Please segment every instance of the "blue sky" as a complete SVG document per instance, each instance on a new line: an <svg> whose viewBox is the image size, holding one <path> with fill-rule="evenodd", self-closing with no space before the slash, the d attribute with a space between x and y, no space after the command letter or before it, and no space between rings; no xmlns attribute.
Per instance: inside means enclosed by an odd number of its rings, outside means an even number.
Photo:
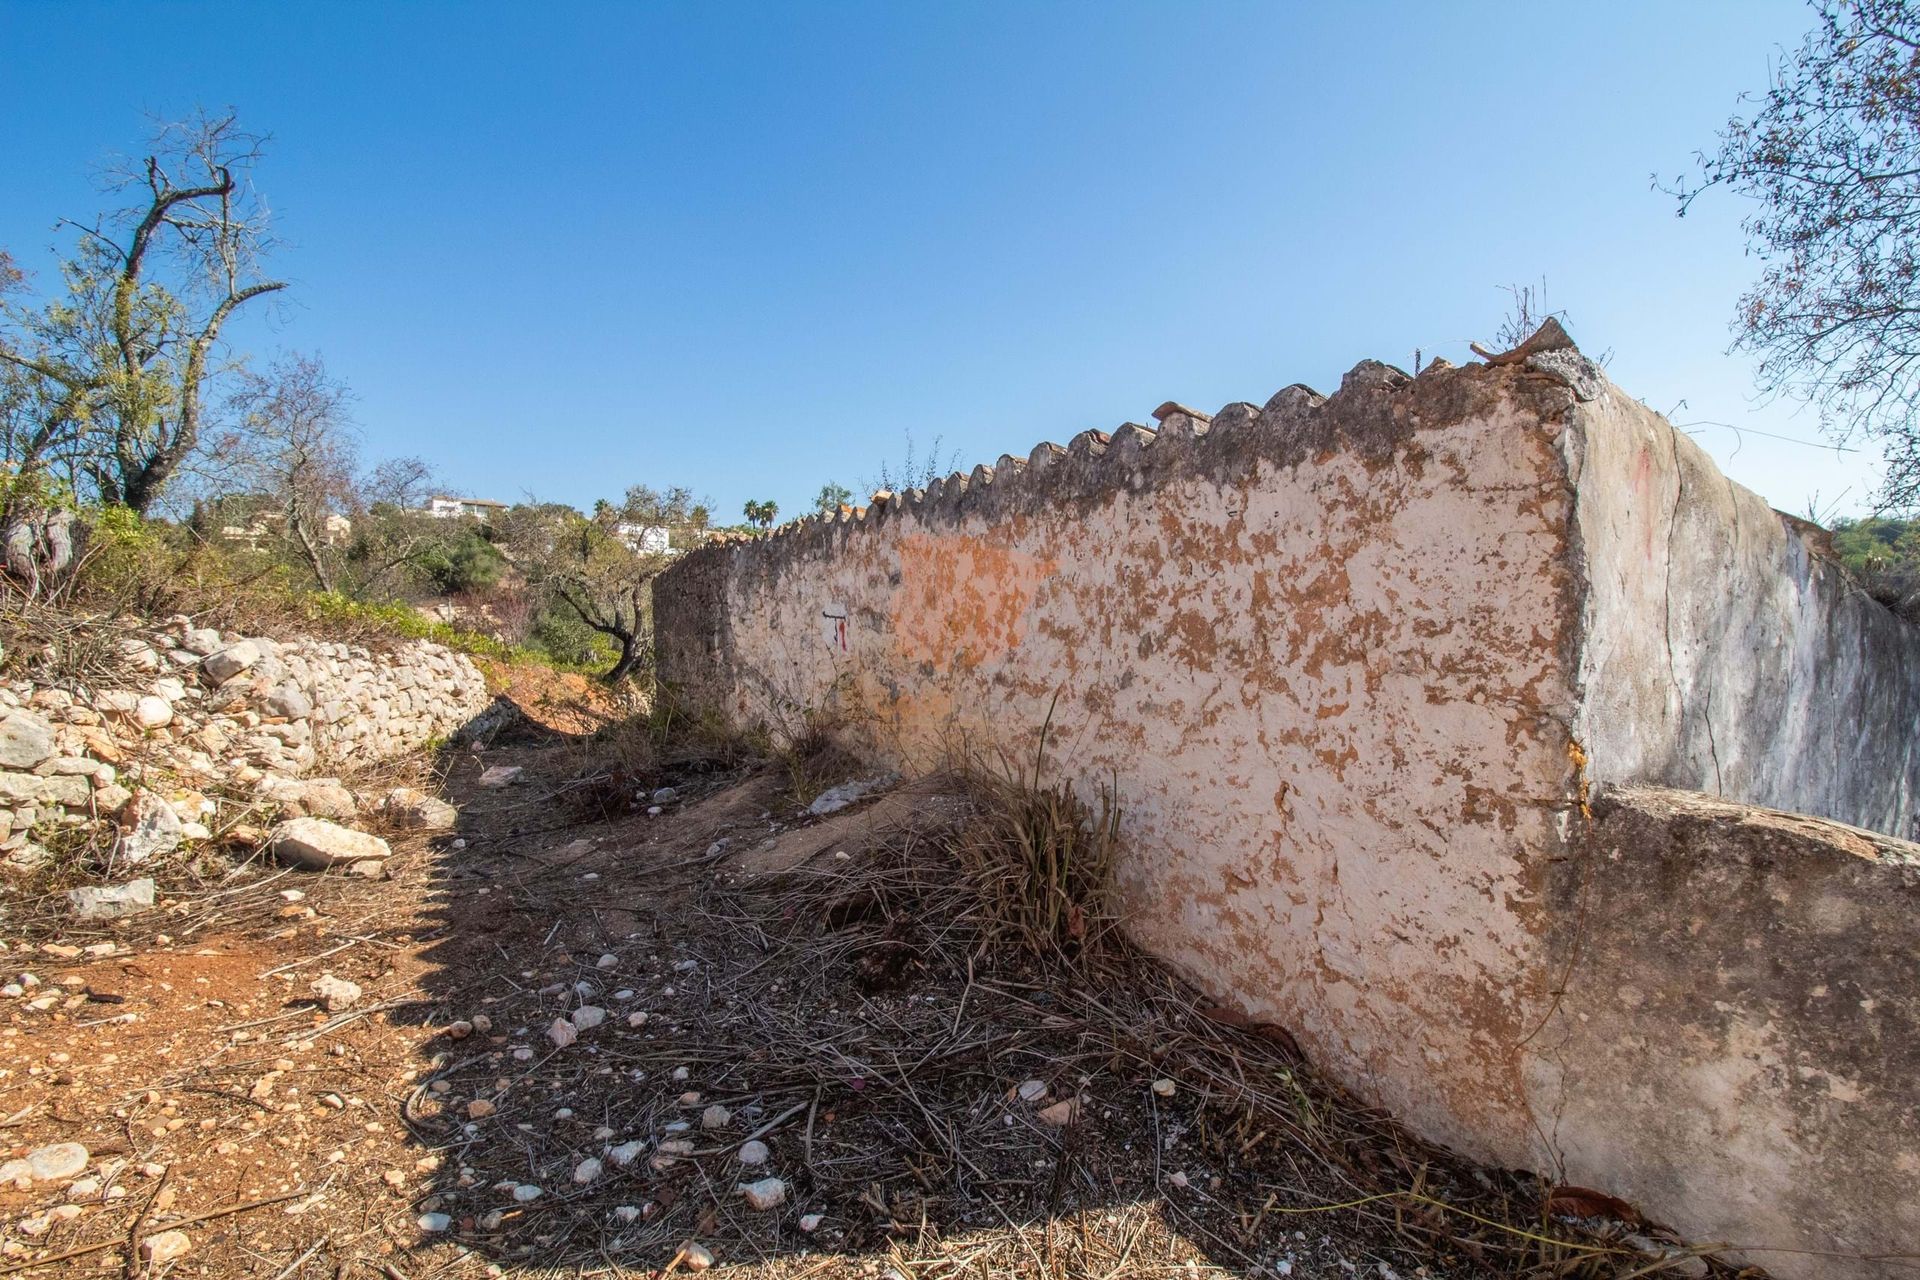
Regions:
<svg viewBox="0 0 1920 1280"><path fill-rule="evenodd" d="M50 282L55 218L93 211L98 163L141 142L144 113L232 105L275 142L257 177L278 218L290 304L234 331L244 347L316 351L353 387L368 454L425 456L454 492L587 503L636 483L692 485L731 519L747 497L802 510L825 479L857 484L913 435L973 462L1146 416L1166 398L1212 409L1302 380L1327 391L1360 358L1410 364L1414 348L1457 360L1499 326L1506 283L1540 281L1589 354L1611 350L1614 381L1682 423L1720 422L1696 435L1732 475L1785 509L1855 511L1872 486L1872 459L1765 439L1752 430L1813 439L1810 415L1754 401L1749 360L1726 354L1734 299L1752 276L1734 198L1711 199L1682 221L1648 178L1676 174L1811 18L1798 0L1584 4L492 4L50 4L0 0L0 242Z"/></svg>

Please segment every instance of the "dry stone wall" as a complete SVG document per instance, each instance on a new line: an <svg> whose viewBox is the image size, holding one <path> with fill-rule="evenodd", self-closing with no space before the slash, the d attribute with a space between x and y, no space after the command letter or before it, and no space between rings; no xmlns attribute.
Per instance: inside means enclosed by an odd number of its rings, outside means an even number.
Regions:
<svg viewBox="0 0 1920 1280"><path fill-rule="evenodd" d="M694 552L655 582L656 642L668 691L699 711L778 730L825 711L873 754L910 771L962 755L1030 755L1047 724L1053 766L1088 794L1117 783L1126 847L1120 885L1132 934L1217 996L1292 1031L1320 1063L1428 1136L1483 1159L1625 1188L1674 1225L1775 1248L1884 1253L1919 1236L1910 1215L1877 1199L1920 1156L1915 1087L1883 1059L1838 1063L1816 990L1842 959L1821 951L1771 987L1729 985L1722 1004L1666 1003L1646 1034L1683 1044L1672 1070L1745 1085L1690 1090L1697 1114L1680 1155L1745 1131L1744 1106L1779 1073L1852 1080L1850 1102L1783 1093L1801 1139L1778 1150L1774 1171L1827 1206L1738 1191L1726 1159L1692 1184L1644 1177L1677 1132L1656 1101L1622 1074L1569 1074L1567 985L1584 876L1626 894L1633 861L1597 835L1590 795L1601 784L1658 784L1908 834L1920 781L1907 741L1920 711L1920 637L1868 600L1800 534L1568 347L1499 366L1434 367L1416 380L1380 364L1359 365L1330 399L1300 387L1211 415L1164 405L1158 427L1087 433L831 520L806 520L771 537ZM1809 839L1803 850L1883 890L1889 913L1911 909L1912 885L1888 858L1862 865L1845 841ZM1891 971L1871 979L1882 1045L1920 1044L1912 981ZM1883 1179L1843 1175L1826 1107L1882 1130ZM1804 1265L1766 1254L1778 1274L1882 1274L1873 1263ZM1822 899L1805 897L1787 934L1816 947ZM1861 892L1847 901L1867 935L1898 933ZM1750 931L1769 929L1765 893L1740 897Z"/></svg>
<svg viewBox="0 0 1920 1280"><path fill-rule="evenodd" d="M299 815L353 818L360 800L318 770L340 772L420 749L434 739L450 737L491 703L483 676L466 656L428 642L408 642L384 651L305 638L287 640L221 634L179 617L157 632L129 631L85 682L21 679L0 686L0 853L8 870L29 872L45 862L54 833L88 826L118 831L116 865L137 865L184 842L208 839L224 804Z"/></svg>

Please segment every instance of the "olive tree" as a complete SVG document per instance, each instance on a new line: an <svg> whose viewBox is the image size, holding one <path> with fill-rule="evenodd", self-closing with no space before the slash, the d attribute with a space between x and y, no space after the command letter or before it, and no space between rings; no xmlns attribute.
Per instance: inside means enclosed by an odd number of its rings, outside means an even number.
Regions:
<svg viewBox="0 0 1920 1280"><path fill-rule="evenodd" d="M35 406L32 430L8 443L16 466L23 475L58 466L105 502L145 514L199 444L211 382L220 374L219 347L224 327L244 306L287 286L263 274L262 263L272 247L267 211L250 182L265 140L242 129L230 111L160 125L144 159L109 175L108 189L127 203L90 221L61 221L76 237L75 249L61 267L63 291L38 307L14 298L0 298L0 362L28 386L25 394Z"/></svg>

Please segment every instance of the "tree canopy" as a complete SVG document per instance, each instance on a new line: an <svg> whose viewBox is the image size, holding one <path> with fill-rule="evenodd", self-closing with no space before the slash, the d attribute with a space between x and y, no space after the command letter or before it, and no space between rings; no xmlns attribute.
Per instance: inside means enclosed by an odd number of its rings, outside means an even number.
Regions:
<svg viewBox="0 0 1920 1280"><path fill-rule="evenodd" d="M1815 0L1816 26L1800 45L1778 59L1765 94L1748 98L1720 133L1716 150L1698 155L1696 172L1667 187L1683 216L1706 191L1723 187L1753 202L1743 224L1752 251L1764 264L1759 278L1741 299L1735 319L1736 347L1756 354L1762 391L1801 397L1818 408L1828 434L1843 440L1860 432L1884 442L1889 469L1878 497L1884 508L1910 509L1920 504L1920 4L1913 0Z"/></svg>

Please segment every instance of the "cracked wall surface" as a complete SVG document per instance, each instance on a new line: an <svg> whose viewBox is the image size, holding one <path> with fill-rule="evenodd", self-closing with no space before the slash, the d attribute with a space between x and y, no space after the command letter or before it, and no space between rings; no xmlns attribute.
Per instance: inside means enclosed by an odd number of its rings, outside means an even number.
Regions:
<svg viewBox="0 0 1920 1280"><path fill-rule="evenodd" d="M1655 1216L1706 1225L1715 1189L1632 1179L1635 1144L1663 1131L1651 1119L1607 1148L1586 1140L1605 1117L1574 1106L1560 1062L1578 948L1567 945L1568 868L1610 876L1583 802L1592 783L1655 782L1905 831L1914 783L1899 718L1912 725L1917 643L1757 499L1724 481L1696 449L1566 349L1519 364L1431 369L1416 380L1380 364L1358 365L1331 399L1299 387L1209 416L1167 405L1159 428L1086 433L834 520L806 520L768 538L695 552L655 582L656 640L664 682L693 709L782 731L824 710L872 754L911 771L963 756L1029 758L1048 724L1050 769L1093 799L1110 784L1122 803L1121 897L1131 933L1218 998L1290 1030L1317 1062L1423 1134L1486 1161L1554 1170L1572 1150L1595 1180L1649 1188ZM1706 1058L1739 1052L1697 1027ZM1851 751L1847 778L1809 777Z"/></svg>

